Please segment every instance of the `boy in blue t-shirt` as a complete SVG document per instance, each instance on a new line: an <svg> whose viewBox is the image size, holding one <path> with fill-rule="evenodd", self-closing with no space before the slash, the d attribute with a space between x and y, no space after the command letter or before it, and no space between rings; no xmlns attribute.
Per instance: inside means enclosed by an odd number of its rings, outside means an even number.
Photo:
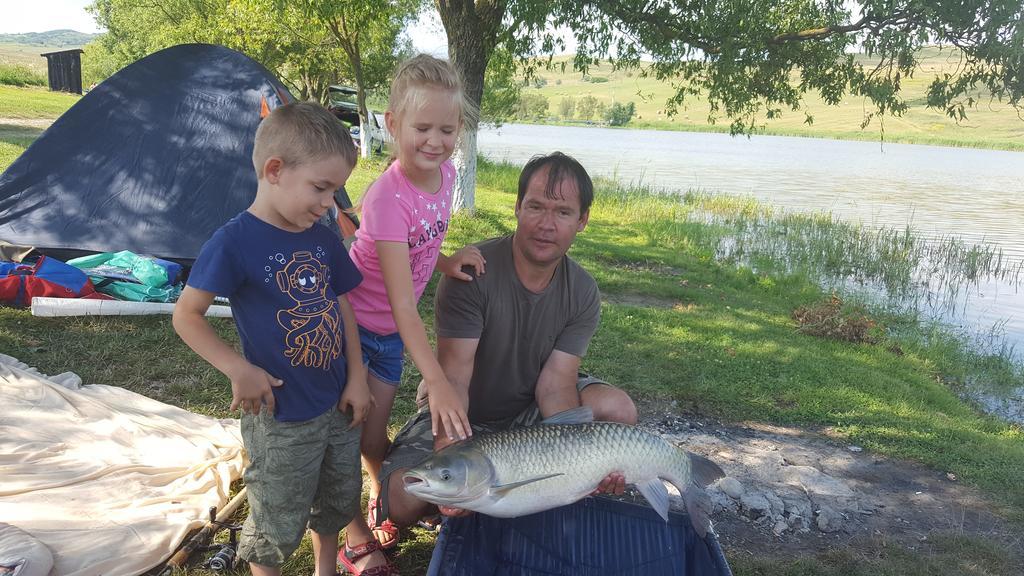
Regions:
<svg viewBox="0 0 1024 576"><path fill-rule="evenodd" d="M183 341L231 380L233 409L242 408L241 431L250 462L245 472L250 512L243 529L239 551L255 575L273 575L298 546L308 523L312 533L318 575L335 575L339 531L358 513L361 492L360 427L371 404L355 317L345 295L363 279L335 234L316 222L334 203L333 193L348 179L356 161L356 150L345 127L320 105L302 102L279 107L262 121L255 135L253 159L259 182L252 205L218 229L202 249L174 311L173 324ZM216 294L229 297L243 350L242 356L220 339L204 317Z"/></svg>

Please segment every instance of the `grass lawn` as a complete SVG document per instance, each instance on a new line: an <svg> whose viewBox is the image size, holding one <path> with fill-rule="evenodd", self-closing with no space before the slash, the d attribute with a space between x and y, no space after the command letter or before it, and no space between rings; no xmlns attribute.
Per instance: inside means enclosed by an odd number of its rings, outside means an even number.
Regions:
<svg viewBox="0 0 1024 576"><path fill-rule="evenodd" d="M926 346L897 353L882 345L844 343L800 334L790 314L796 307L820 301L826 296L803 276L763 274L718 264L697 239L708 234L707 226L686 221L686 206L676 198L622 190L610 182L600 182L588 229L579 236L571 254L596 276L604 297L602 323L583 366L646 400L675 402L689 410L728 421L750 420L828 429L852 443L881 454L915 460L955 475L980 489L1006 516L1024 522L1024 494L1019 487L1024 461L1024 430L978 413L961 402L942 380L941 363ZM167 317L81 318L35 318L23 310L1 308L0 313L0 350L51 374L74 370L88 383L115 384L199 413L228 418L229 382L190 351L175 334ZM1015 564L1006 561L1008 551L961 538L951 540L940 555L923 559L899 550L885 555L861 555L854 550L795 560L754 560L726 550L737 574L843 575L848 574L962 574L969 564L972 574L1015 574ZM512 212L518 168L481 161L475 215L457 214L445 243L449 252L467 243L514 230ZM413 529L403 541L397 559L404 574L423 573L432 547L432 535ZM39 132L0 126L0 170L5 167ZM417 372L409 368L404 377L392 421L397 428L411 412ZM380 160L360 163L349 184L356 198L385 166ZM309 539L284 572L291 575L312 573ZM28 118L43 116L43 110L26 106L37 96L20 89L20 109ZM421 313L431 329L433 282L421 300ZM214 324L223 337L237 343L232 322L215 319ZM0 104L10 94L0 87Z"/></svg>
<svg viewBox="0 0 1024 576"><path fill-rule="evenodd" d="M0 85L0 122L4 119L56 119L82 97L78 95L59 92L52 92L45 88L31 88Z"/></svg>

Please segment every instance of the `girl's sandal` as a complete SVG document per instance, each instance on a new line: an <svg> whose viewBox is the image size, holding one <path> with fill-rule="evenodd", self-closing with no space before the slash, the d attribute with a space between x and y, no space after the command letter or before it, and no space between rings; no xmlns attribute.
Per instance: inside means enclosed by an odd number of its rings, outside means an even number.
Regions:
<svg viewBox="0 0 1024 576"><path fill-rule="evenodd" d="M369 527L379 545L381 550L386 551L393 549L397 546L399 539L399 528L390 519L386 519L378 525L377 518L378 507L377 506L377 500L374 499L369 502L366 521Z"/></svg>
<svg viewBox="0 0 1024 576"><path fill-rule="evenodd" d="M377 551L382 551L380 545L375 539L353 547L349 547L346 537L344 549L339 552L337 560L339 566L344 574L350 574L354 576L399 576L399 572L385 555L385 564L360 570L355 565L356 561Z"/></svg>

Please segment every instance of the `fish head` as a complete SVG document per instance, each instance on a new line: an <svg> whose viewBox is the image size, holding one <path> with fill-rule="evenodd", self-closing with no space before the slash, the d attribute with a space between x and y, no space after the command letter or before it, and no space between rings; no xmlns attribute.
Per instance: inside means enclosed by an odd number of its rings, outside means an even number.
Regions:
<svg viewBox="0 0 1024 576"><path fill-rule="evenodd" d="M407 492L422 500L436 504L457 507L461 504L473 501L486 494L494 478L494 470L490 460L481 452L468 444L457 444L441 450L403 474L404 487Z"/></svg>

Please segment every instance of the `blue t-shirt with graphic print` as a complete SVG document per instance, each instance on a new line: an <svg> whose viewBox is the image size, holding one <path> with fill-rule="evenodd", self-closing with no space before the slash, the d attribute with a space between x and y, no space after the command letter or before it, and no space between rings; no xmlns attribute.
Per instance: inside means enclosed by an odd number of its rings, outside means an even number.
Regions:
<svg viewBox="0 0 1024 576"><path fill-rule="evenodd" d="M246 360L284 382L282 386L274 388L277 420L289 422L308 420L336 407L346 382L342 321L337 298L357 286L362 278L336 235L320 224L298 233L281 230L245 210L216 231L204 245L192 268L187 285L229 298Z"/></svg>

